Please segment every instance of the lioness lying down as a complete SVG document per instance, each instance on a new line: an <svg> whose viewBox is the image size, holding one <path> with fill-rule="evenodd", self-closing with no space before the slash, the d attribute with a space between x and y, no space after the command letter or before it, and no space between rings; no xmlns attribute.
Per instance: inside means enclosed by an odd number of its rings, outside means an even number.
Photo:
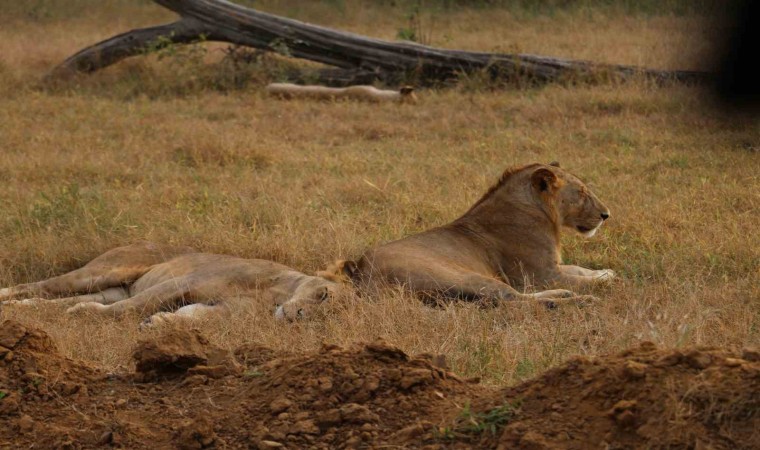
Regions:
<svg viewBox="0 0 760 450"><path fill-rule="evenodd" d="M405 86L396 91L392 90L383 90L367 85L358 85L341 88L336 88L314 85L299 85L288 83L272 83L266 86L266 92L274 96L285 99L304 98L322 100L351 99L376 103L389 101L397 102L416 103L416 98L413 87Z"/></svg>
<svg viewBox="0 0 760 450"><path fill-rule="evenodd" d="M560 229L564 226L591 238L610 215L606 206L576 177L553 163L549 165L535 164L506 170L498 182L461 217L449 224L382 245L366 252L357 262L340 261L329 270L346 275L356 283L364 284L377 282L399 284L428 298L453 298L492 302L504 300L537 300L552 306L559 300L582 300L589 297L579 296L568 290L557 289L527 294L516 291L511 285L522 285L526 279L541 287L556 286L571 287L610 279L615 276L612 270L593 270L560 263Z"/></svg>
<svg viewBox="0 0 760 450"><path fill-rule="evenodd" d="M246 299L271 302L277 319L295 319L308 315L315 306L336 294L341 289L339 284L317 276L310 276L275 262L258 259L246 259L225 255L199 253L191 248L160 245L148 242L142 242L113 249L97 257L80 269L43 281L0 289L0 302L30 304L42 301L48 301L69 306L68 313L91 311L110 316L119 316L131 310L147 317L146 323L154 324L186 317L197 317L225 311L233 299Z"/></svg>

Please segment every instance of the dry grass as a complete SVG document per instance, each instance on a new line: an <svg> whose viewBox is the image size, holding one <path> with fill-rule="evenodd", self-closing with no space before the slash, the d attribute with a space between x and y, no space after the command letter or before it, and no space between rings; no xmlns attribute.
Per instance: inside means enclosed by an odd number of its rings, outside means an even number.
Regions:
<svg viewBox="0 0 760 450"><path fill-rule="evenodd" d="M760 128L757 123L725 118L703 108L698 89L680 87L658 88L640 84L488 91L468 83L466 89L424 92L419 105L283 102L264 97L260 83L225 93L208 87L220 76L214 67L173 66L171 59L134 59L70 86L53 90L38 89L37 79L44 71L80 47L129 28L165 21L171 16L143 3L116 9L103 8L83 17L38 17L29 20L16 10L0 31L0 181L0 286L35 280L75 268L109 248L141 238L191 245L201 250L273 259L310 272L339 257L356 257L367 247L457 218L509 165L556 160L592 184L614 217L592 241L566 236L565 260L593 268L614 268L622 280L596 292L605 302L586 309L567 308L552 312L525 306L483 310L460 304L441 309L427 308L399 293L335 303L316 320L294 324L275 323L269 311L248 310L230 321L205 323L213 340L229 348L253 340L276 348L309 350L325 341L342 344L381 336L411 352L447 353L457 371L495 383L515 382L573 355L613 352L645 339L667 346L740 346L760 343L760 183L757 175ZM432 43L452 47L512 50L659 67L702 67L709 40L694 16L652 15L623 16L613 10L558 11L547 17L513 11L475 9L437 14ZM2 316L41 326L53 335L64 353L112 369L127 363L130 347L140 337L133 319L95 321L65 317L58 308L4 308ZM342 8L274 1L271 10L392 39L406 12L345 2ZM219 52L210 51L205 59L217 61Z"/></svg>

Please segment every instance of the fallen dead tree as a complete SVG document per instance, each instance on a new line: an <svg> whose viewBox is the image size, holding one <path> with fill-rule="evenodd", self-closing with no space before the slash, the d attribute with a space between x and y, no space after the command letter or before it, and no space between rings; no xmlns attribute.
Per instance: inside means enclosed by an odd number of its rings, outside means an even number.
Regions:
<svg viewBox="0 0 760 450"><path fill-rule="evenodd" d="M380 81L391 84L412 78L417 85L427 85L453 79L465 74L486 72L494 79L517 79L533 83L572 80L626 79L638 75L657 81L698 82L708 79L708 73L695 71L662 71L622 65L613 65L525 54L504 54L443 49L407 42L391 42L310 24L254 10L222 0L153 0L158 4L180 14L180 20L169 24L129 31L88 47L69 57L49 74L49 78L58 78L77 73L91 73L129 57L143 54L162 45L185 44L202 41L218 41L280 53L333 66L317 73L319 82L330 85L347 85Z"/></svg>

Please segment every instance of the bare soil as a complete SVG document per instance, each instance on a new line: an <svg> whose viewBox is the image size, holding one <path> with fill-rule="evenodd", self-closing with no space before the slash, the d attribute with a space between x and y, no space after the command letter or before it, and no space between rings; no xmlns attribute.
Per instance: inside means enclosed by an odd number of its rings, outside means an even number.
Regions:
<svg viewBox="0 0 760 450"><path fill-rule="evenodd" d="M576 358L516 387L500 388L485 386L449 372L442 355L410 355L381 341L344 348L326 345L318 352L309 354L284 354L251 344L232 353L214 347L195 330L169 329L161 337L140 343L134 351L134 371L112 374L59 355L54 343L44 332L7 320L0 325L0 448L9 448L255 448L515 448L540 449L631 448L757 448L760 441L760 353L754 350L696 349L664 350L648 342L619 354L592 358Z"/></svg>

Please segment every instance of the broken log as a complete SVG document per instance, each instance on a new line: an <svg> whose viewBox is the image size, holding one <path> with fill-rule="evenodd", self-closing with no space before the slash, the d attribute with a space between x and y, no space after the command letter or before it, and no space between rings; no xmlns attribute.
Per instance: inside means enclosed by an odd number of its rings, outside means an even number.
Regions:
<svg viewBox="0 0 760 450"><path fill-rule="evenodd" d="M174 23L129 31L84 49L67 59L49 74L53 78L75 73L90 73L155 47L158 40L163 43L184 44L201 41L220 41L284 54L325 64L334 67L318 73L320 80L332 85L346 85L379 81L396 84L411 77L419 85L427 85L458 78L461 74L487 73L494 79L518 80L537 83L567 80L610 79L625 80L638 75L657 81L700 82L709 78L706 72L656 70L624 65L614 65L526 54L504 54L443 49L410 42L391 42L319 26L258 11L222 0L153 0L158 4L178 13L182 19Z"/></svg>

